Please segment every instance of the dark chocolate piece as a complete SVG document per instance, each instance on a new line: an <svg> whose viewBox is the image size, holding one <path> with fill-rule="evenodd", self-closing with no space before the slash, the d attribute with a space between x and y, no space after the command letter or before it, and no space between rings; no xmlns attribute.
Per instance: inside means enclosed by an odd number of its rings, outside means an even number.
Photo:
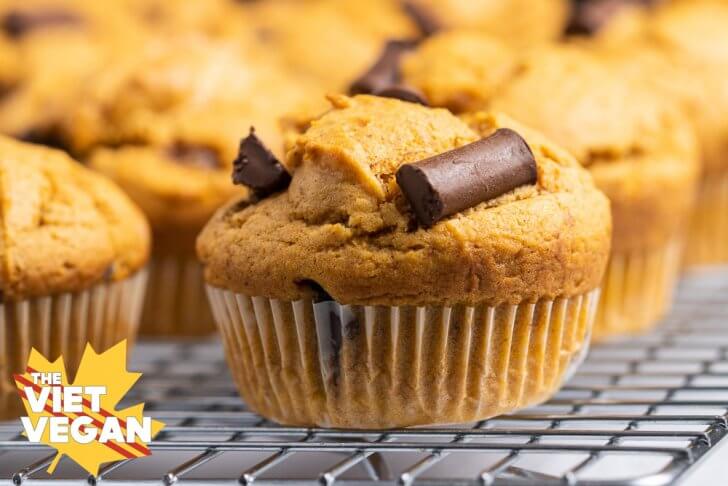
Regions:
<svg viewBox="0 0 728 486"><path fill-rule="evenodd" d="M353 82L349 89L349 95L366 94L373 94L390 87L398 83L400 79L399 63L402 55L416 45L416 41L406 40L391 40L388 41L378 59L370 69L359 78Z"/></svg>
<svg viewBox="0 0 728 486"><path fill-rule="evenodd" d="M261 198L284 189L290 184L291 176L275 156L255 134L255 130L251 126L249 135L241 141L238 158L234 161L232 180L234 184L249 186Z"/></svg>
<svg viewBox="0 0 728 486"><path fill-rule="evenodd" d="M223 168L225 166L220 159L217 152L213 149L209 147L181 142L177 142L168 148L167 155L177 163L184 165L202 169L214 170Z"/></svg>
<svg viewBox="0 0 728 486"><path fill-rule="evenodd" d="M396 173L397 182L420 223L427 228L443 218L497 197L519 186L536 183L537 171L535 160L531 149L522 137L511 129L499 129L493 135L462 147L432 157L416 163L402 165Z"/></svg>
<svg viewBox="0 0 728 486"><path fill-rule="evenodd" d="M55 130L43 127L32 127L17 136L18 139L25 142L45 146L62 150L68 151L68 145L61 135Z"/></svg>
<svg viewBox="0 0 728 486"><path fill-rule="evenodd" d="M1 24L4 31L7 35L13 38L19 38L36 29L59 26L69 26L80 25L83 23L83 19L75 13L58 8L35 11L12 11L6 14L3 19Z"/></svg>
<svg viewBox="0 0 728 486"><path fill-rule="evenodd" d="M621 9L632 6L637 7L649 7L654 5L660 0L572 0L570 18L566 28L566 35L593 35L609 22Z"/></svg>
<svg viewBox="0 0 728 486"><path fill-rule="evenodd" d="M426 37L430 36L442 29L439 21L429 12L422 6L413 1L403 0L401 4L404 11L412 20L417 26L423 35Z"/></svg>
<svg viewBox="0 0 728 486"><path fill-rule="evenodd" d="M430 106L423 94L413 88L400 84L396 84L383 89L374 93L378 96L398 99L403 101L420 104L426 106Z"/></svg>
<svg viewBox="0 0 728 486"><path fill-rule="evenodd" d="M309 291L313 294L313 299L314 303L330 302L334 301L333 297L317 282L309 279L294 282L299 286L304 288Z"/></svg>

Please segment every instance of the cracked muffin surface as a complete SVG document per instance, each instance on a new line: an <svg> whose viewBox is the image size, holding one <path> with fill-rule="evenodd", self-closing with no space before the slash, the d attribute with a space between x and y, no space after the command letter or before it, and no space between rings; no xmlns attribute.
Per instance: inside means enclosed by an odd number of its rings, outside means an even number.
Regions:
<svg viewBox="0 0 728 486"><path fill-rule="evenodd" d="M59 151L22 143L1 136L0 141L0 288L6 300L18 300L31 297L83 290L104 279L111 281L122 280L139 270L148 260L150 240L148 224L140 211L118 187L103 177L90 171Z"/></svg>
<svg viewBox="0 0 728 486"><path fill-rule="evenodd" d="M198 239L198 253L205 267L207 282L244 294L291 300L312 296L312 281L339 302L350 304L417 305L465 303L501 304L580 294L598 287L608 256L611 225L608 203L587 174L572 157L537 134L502 116L480 113L471 127L447 111L385 98L362 95L357 97L331 96L333 109L314 121L294 140L285 161L293 177L288 189L257 202L240 200L220 209ZM399 166L452 150L485 137L502 127L511 127L523 136L535 155L539 175L536 185L524 186L445 219L430 228L417 228L394 177Z"/></svg>

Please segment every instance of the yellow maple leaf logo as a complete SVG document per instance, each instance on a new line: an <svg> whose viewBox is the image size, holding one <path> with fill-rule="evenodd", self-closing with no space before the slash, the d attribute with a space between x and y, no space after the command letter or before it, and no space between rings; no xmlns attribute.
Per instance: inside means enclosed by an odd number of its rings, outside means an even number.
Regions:
<svg viewBox="0 0 728 486"><path fill-rule="evenodd" d="M73 385L68 382L63 357L52 363L36 350L32 350L25 373L14 377L28 416L22 418L26 436L33 442L43 443L56 449L58 453L47 471L52 474L62 456L67 455L91 474L97 475L101 464L151 455L147 443L165 427L163 423L143 416L144 404L138 404L119 411L115 408L140 377L141 373L128 372L126 368L127 344L125 340L100 355L87 343Z"/></svg>

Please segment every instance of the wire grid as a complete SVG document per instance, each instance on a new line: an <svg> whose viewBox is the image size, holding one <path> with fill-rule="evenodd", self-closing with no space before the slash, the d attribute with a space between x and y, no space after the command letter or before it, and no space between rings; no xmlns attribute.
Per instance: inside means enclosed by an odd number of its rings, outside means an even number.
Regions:
<svg viewBox="0 0 728 486"><path fill-rule="evenodd" d="M154 454L149 458L106 464L97 477L89 477L71 461L64 458L52 479L44 472L54 457L51 450L21 439L17 422L0 424L0 471L7 484L217 484L432 484L488 485L493 484L650 484L672 484L723 438L728 431L728 269L690 276L682 283L673 312L658 331L645 336L595 347L577 375L550 402L523 412L463 426L380 431L361 431L278 427L247 410L233 386L217 342L179 344L142 343L136 349L132 369L145 373L128 402L145 401L147 412L169 425L151 445Z"/></svg>

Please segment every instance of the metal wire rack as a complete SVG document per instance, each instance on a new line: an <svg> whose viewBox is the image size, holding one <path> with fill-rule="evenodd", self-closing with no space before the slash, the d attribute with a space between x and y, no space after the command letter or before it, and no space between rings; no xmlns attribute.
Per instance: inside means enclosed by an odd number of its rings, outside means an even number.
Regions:
<svg viewBox="0 0 728 486"><path fill-rule="evenodd" d="M131 368L145 373L129 402L145 401L149 413L169 425L152 443L153 456L144 459L107 464L97 477L89 477L71 461L64 459L52 479L44 472L53 457L51 450L29 443L19 436L18 422L0 424L0 483L10 484L241 484L343 484L352 486L378 484L440 484L483 485L498 484L661 485L675 482L728 433L728 269L690 276L681 284L674 310L656 333L596 347L577 375L549 403L515 414L464 426L381 431L359 431L279 427L247 410L234 389L217 342L189 343L141 343L137 348Z"/></svg>

